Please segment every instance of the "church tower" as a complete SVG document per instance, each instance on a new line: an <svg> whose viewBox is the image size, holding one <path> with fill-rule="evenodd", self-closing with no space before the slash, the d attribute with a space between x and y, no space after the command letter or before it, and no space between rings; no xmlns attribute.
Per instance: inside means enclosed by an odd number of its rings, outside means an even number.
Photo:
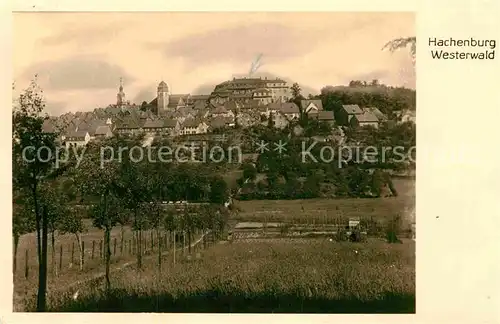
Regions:
<svg viewBox="0 0 500 324"><path fill-rule="evenodd" d="M117 94L117 106L119 107L123 107L126 103L124 90L123 92L123 81L121 77L120 80L120 84L119 91Z"/></svg>
<svg viewBox="0 0 500 324"><path fill-rule="evenodd" d="M157 108L158 114L160 114L168 110L169 100L170 93L168 85L163 81L161 81L158 86L157 93Z"/></svg>

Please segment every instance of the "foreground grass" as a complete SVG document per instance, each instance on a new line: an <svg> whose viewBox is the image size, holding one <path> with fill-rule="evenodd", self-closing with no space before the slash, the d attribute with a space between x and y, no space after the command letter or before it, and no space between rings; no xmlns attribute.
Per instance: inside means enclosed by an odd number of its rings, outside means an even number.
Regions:
<svg viewBox="0 0 500 324"><path fill-rule="evenodd" d="M79 288L76 300L72 298L75 290L49 297L50 311L69 312L294 312L315 313L411 313L415 311L415 265L414 242L406 241L402 244L391 245L380 241L371 241L367 243L338 243L323 239L241 240L215 246L188 260L179 261L175 267L167 260L160 275L154 261L147 263L143 271L129 269L113 274L112 286L116 288L106 295L101 289L101 282L93 281Z"/></svg>

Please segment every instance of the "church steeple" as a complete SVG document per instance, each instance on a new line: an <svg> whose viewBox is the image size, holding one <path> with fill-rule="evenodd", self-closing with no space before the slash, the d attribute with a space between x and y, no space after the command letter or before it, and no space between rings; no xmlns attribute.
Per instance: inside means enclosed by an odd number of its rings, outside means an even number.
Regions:
<svg viewBox="0 0 500 324"><path fill-rule="evenodd" d="M118 106L122 106L125 105L126 101L125 100L125 94L123 90L123 80L124 79L120 78L120 82L119 91L117 94L117 104Z"/></svg>

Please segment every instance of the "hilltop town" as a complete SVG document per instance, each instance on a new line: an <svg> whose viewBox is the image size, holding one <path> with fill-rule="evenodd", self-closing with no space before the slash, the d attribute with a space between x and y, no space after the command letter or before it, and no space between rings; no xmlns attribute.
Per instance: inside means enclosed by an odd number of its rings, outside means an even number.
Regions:
<svg viewBox="0 0 500 324"><path fill-rule="evenodd" d="M378 128L380 124L393 120L400 122L415 121L414 107L403 106L389 107L382 101L383 108L361 103L355 96L347 97L340 103L338 99L332 104L331 95L377 89L385 93L402 89L379 85L377 79L369 83L354 80L346 87L325 87L320 95L309 95L308 99L301 95L300 87L297 83L291 84L279 78L243 77L225 81L215 86L212 93L204 95L178 94L171 93L169 85L163 81L158 84L155 98L141 104L132 103L128 100L121 79L116 97L116 102L104 108L97 108L89 112L72 112L47 119L44 125L45 132L59 132L61 141L67 146L85 146L89 141L112 137L114 134L157 136L170 138L189 135L193 138L224 133L225 129L246 128L258 125L272 126L280 130L298 124L305 118L329 125L332 130L331 136L341 142L344 134L343 129L367 126ZM402 88L403 91L415 91Z"/></svg>

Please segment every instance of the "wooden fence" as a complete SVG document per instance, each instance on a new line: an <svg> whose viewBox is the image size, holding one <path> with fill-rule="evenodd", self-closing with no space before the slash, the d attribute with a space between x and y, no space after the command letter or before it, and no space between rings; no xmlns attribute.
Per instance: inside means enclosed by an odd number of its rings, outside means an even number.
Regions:
<svg viewBox="0 0 500 324"><path fill-rule="evenodd" d="M139 252L143 255L152 255L159 252L159 250L166 251L174 249L179 251L180 256L196 252L214 243L215 239L212 235L204 235L201 230L196 230L192 235L192 242L189 242L188 236L183 233L167 232L158 233L154 231L144 232L142 236L142 240L138 240L136 234L132 238L112 237L110 243L111 263L127 260L135 260ZM53 246L49 243L47 262L49 276L58 276L67 271L85 271L99 266L105 263L105 245L103 239L98 240L81 240L81 251L77 241L57 243ZM36 247L18 252L17 265L15 270L15 276L23 276L26 280L38 273L38 260ZM198 241L198 244L192 244Z"/></svg>

